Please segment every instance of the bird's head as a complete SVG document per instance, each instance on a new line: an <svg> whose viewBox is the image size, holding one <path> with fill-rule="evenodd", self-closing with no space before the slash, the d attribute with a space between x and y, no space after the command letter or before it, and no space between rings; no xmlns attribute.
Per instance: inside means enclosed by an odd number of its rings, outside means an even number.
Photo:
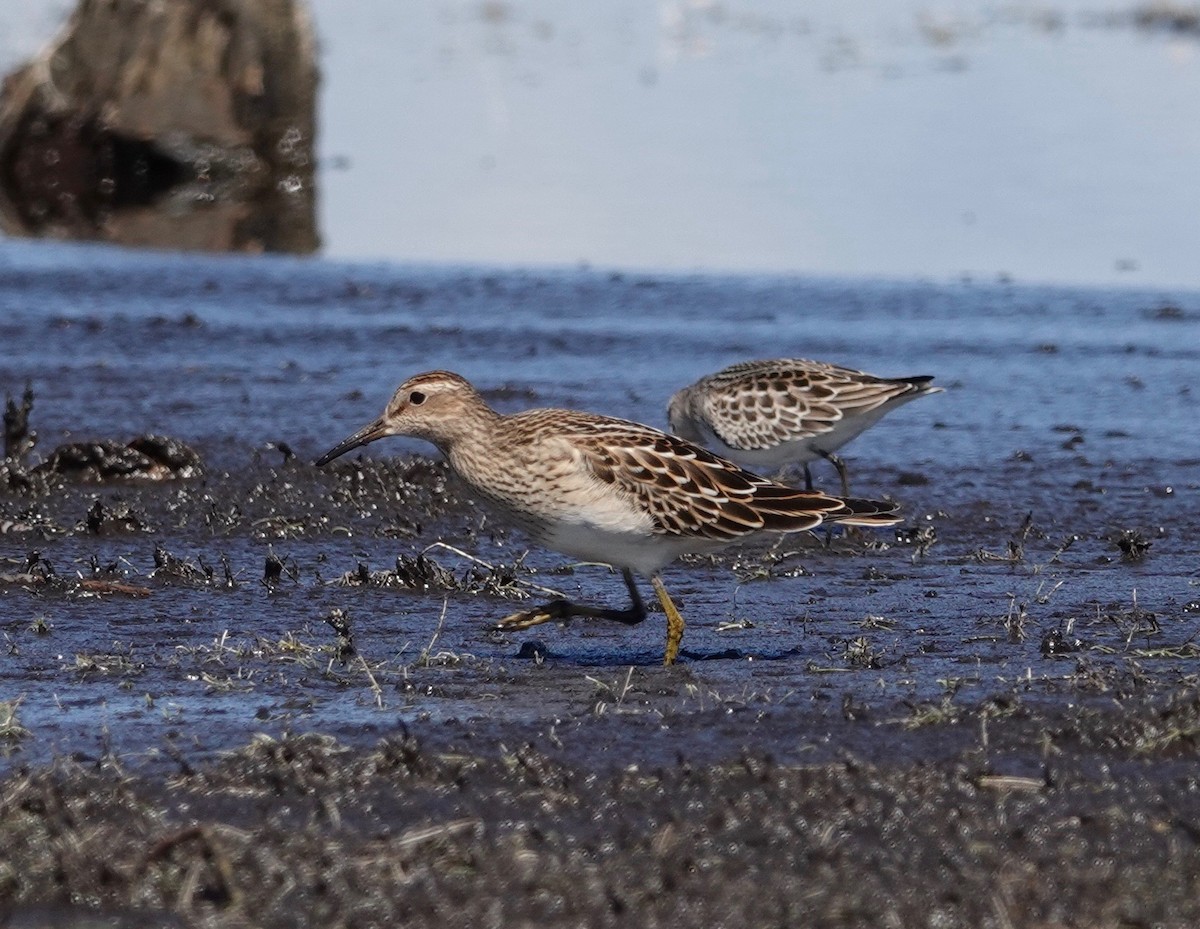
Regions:
<svg viewBox="0 0 1200 929"><path fill-rule="evenodd" d="M464 377L448 371L432 371L409 378L395 392L381 416L344 440L319 458L316 463L320 467L354 449L388 436L409 436L427 440L445 450L465 432L473 428L472 421L482 414L490 415L491 411L478 393Z"/></svg>

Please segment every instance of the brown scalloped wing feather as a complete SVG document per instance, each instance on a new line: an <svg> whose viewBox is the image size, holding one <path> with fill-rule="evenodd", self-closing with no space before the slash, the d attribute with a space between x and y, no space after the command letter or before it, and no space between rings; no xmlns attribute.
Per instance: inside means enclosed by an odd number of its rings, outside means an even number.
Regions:
<svg viewBox="0 0 1200 929"><path fill-rule="evenodd" d="M775 447L783 443L829 433L846 416L870 411L908 393L928 390L924 385L928 378L886 379L844 367L801 359L783 359L769 362L748 362L732 366L702 381L701 407L714 433L731 448L757 450Z"/></svg>
<svg viewBox="0 0 1200 929"><path fill-rule="evenodd" d="M886 525L879 515L892 508L887 504L866 504L852 511L837 498L790 487L759 477L683 440L634 424L619 421L591 422L588 429L570 437L597 477L633 497L652 517L659 532L729 541L760 531L791 532L814 528L826 519Z"/></svg>

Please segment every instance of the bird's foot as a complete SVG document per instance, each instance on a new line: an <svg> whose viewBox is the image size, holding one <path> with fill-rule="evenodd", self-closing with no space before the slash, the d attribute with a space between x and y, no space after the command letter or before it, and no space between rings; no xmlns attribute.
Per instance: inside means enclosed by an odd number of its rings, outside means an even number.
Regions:
<svg viewBox="0 0 1200 929"><path fill-rule="evenodd" d="M555 600L530 610L517 612L498 620L492 627L492 631L510 632L523 630L551 621L566 621L573 615L570 602L563 600Z"/></svg>

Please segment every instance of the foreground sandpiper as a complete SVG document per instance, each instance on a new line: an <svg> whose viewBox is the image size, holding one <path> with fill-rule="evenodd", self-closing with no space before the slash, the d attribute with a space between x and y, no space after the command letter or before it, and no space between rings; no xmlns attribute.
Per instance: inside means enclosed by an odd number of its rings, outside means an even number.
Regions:
<svg viewBox="0 0 1200 929"><path fill-rule="evenodd" d="M631 572L649 576L669 623L663 664L675 662L685 625L657 573L683 553L712 551L762 532L801 532L828 521L867 526L886 526L900 521L891 503L839 498L792 488L758 476L674 436L634 422L564 409L537 409L506 416L493 410L465 378L447 371L435 371L411 377L398 388L381 417L338 444L316 462L321 466L353 449L388 436L413 436L436 444L464 481L541 545L585 561L610 564L621 569L633 602L627 610L605 609L558 600L503 618L495 629L517 630L574 616L598 617L632 625L642 622L647 613Z"/></svg>
<svg viewBox="0 0 1200 929"><path fill-rule="evenodd" d="M808 463L820 457L829 460L839 472L843 496L849 493L845 463L833 453L894 409L914 399L943 390L929 385L932 376L884 378L833 364L802 359L778 359L739 363L703 378L673 395L668 406L669 429L681 437L704 445L747 468L777 470L791 464L803 464L806 489L813 489Z"/></svg>

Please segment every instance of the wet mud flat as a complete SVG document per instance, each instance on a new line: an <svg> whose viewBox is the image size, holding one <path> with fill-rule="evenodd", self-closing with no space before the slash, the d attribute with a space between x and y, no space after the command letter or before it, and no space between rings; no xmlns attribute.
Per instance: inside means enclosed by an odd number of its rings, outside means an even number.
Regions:
<svg viewBox="0 0 1200 929"><path fill-rule="evenodd" d="M1200 360L1200 296L986 285L415 268L259 259L231 260L0 243L0 393L34 393L20 468L0 478L0 926L728 925L1073 927L1196 926L1198 682L1200 483L1193 380ZM890 375L933 374L947 392L904 408L845 450L853 493L897 499L907 520L896 532L801 536L674 564L664 580L688 622L679 665L664 669L661 614L636 627L581 622L497 637L489 625L551 593L623 606L620 576L531 548L458 489L441 463L400 443L317 470L309 462L374 414L404 376L441 366L467 374L499 409L567 405L660 425L672 391L733 361L776 354L815 357Z"/></svg>
<svg viewBox="0 0 1200 929"><path fill-rule="evenodd" d="M909 469L861 461L852 476L864 486L893 488L910 520L894 532L808 535L677 564L665 577L689 622L678 667L661 668L662 616L635 627L581 622L497 637L488 623L550 591L610 603L624 594L618 576L529 548L461 491L442 463L419 455L345 461L323 471L275 446L244 450L245 466L174 480L104 479L46 471L0 489L4 613L0 731L0 914L9 926L677 925L681 923L840 926L1192 926L1200 919L1200 640L1195 486L1172 483L1176 462L1088 460L1068 435L999 469Z"/></svg>

